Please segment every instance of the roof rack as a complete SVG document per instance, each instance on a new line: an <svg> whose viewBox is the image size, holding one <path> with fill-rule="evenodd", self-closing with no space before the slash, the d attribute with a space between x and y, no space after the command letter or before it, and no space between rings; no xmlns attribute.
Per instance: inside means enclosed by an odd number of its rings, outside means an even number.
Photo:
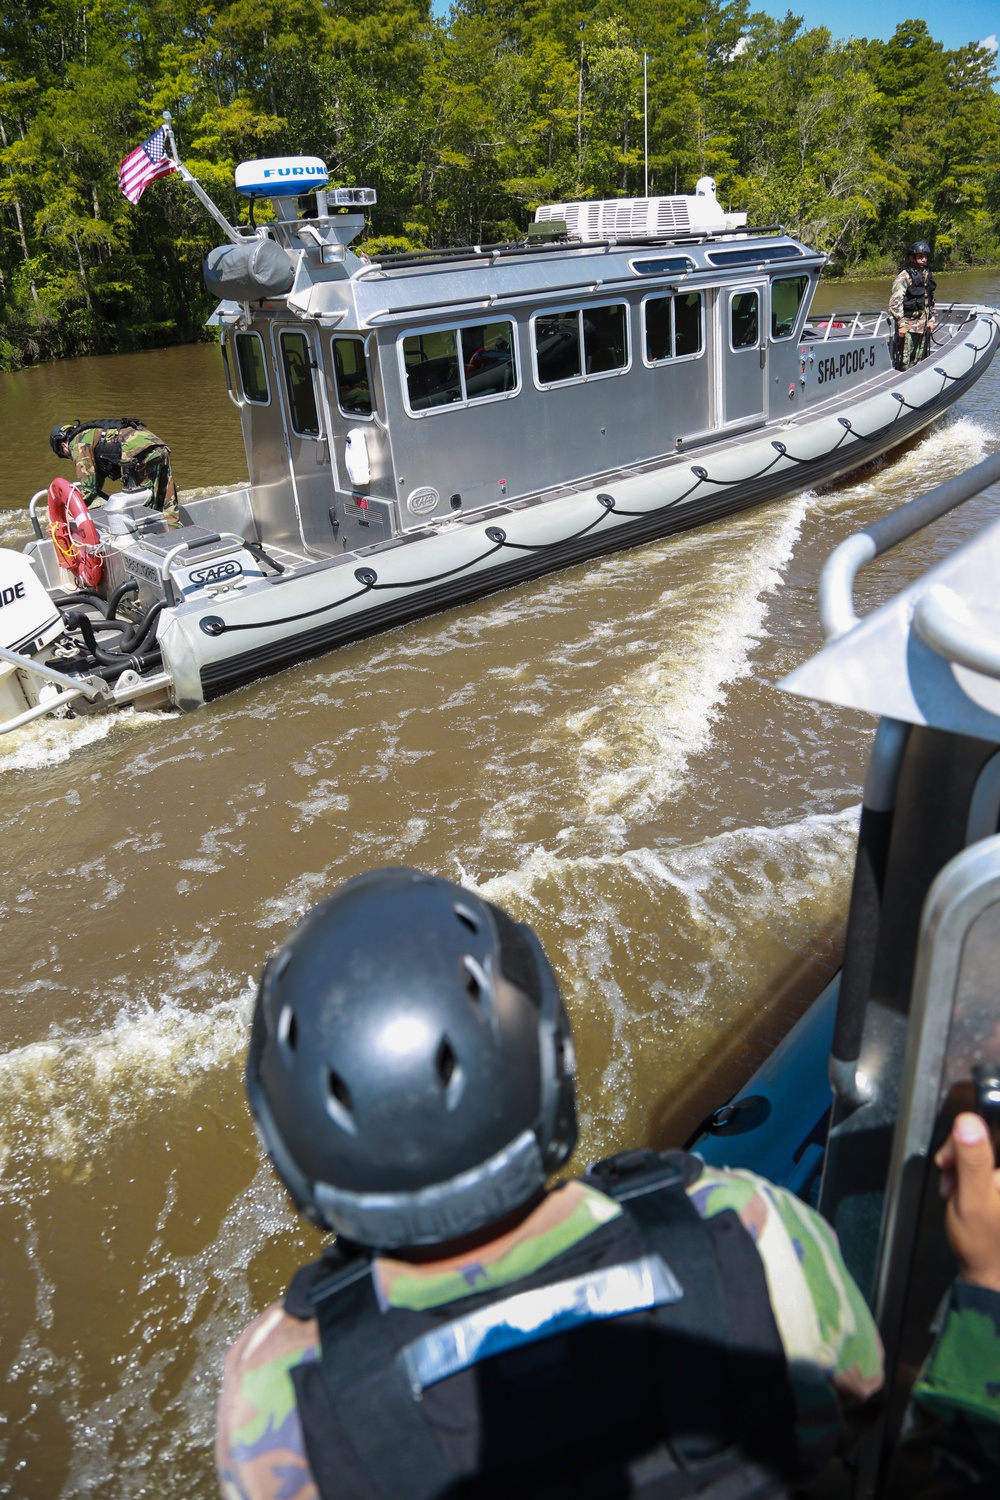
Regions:
<svg viewBox="0 0 1000 1500"><path fill-rule="evenodd" d="M520 241L439 249L394 252L380 256L353 274L357 277L382 269L394 269L410 265L446 265L464 261L493 261L504 258L571 251L608 249L651 248L661 245L700 244L736 236L743 238L784 235L786 231L782 224L745 227L712 231L684 231L656 237L634 237L584 241L572 238L544 243Z"/></svg>

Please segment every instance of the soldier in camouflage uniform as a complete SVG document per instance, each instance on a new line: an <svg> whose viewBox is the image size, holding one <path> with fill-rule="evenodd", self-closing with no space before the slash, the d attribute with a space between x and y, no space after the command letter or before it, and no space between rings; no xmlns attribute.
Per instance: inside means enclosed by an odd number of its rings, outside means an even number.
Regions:
<svg viewBox="0 0 1000 1500"><path fill-rule="evenodd" d="M931 246L925 241L916 241L908 248L906 263L894 280L889 299L889 311L895 323L895 335L893 343L893 361L896 369L905 369L924 358L929 349L930 335L934 325L934 300L935 280L928 267Z"/></svg>
<svg viewBox="0 0 1000 1500"><path fill-rule="evenodd" d="M478 1232L420 1238L418 1252L386 1233L378 1254L337 1264L338 1242L244 1331L228 1354L220 1399L216 1459L224 1500L312 1500L390 1492L380 1476L380 1451L389 1447L409 1473L421 1473L420 1425L431 1428L433 1453L475 1465L454 1493L477 1496L491 1423L515 1420L516 1442L499 1444L513 1478L499 1490L490 1467L484 1493L547 1493L606 1494L591 1472L621 1474L627 1442L662 1443L659 1426L693 1419L675 1416L692 1389L701 1449L693 1474L674 1474L685 1496L713 1487L720 1474L705 1434L726 1434L727 1486L746 1465L746 1495L787 1495L780 1473L816 1473L842 1440L844 1407L862 1402L882 1384L882 1352L874 1322L825 1222L792 1194L746 1171L713 1169L687 1153L632 1152L545 1193L544 1174L521 1188L522 1206L498 1216L495 1168L504 1151L479 1167L448 1177L437 1154L432 1169L446 1179L419 1192L437 1200L489 1168L490 1214ZM310 915L264 972L254 1020L246 1082L259 1131L300 1210L328 1229L327 1193L358 1201L362 1215L394 1195L365 1191L367 1177L409 1171L363 1140L380 1117L401 1162L414 1160L426 1121L415 1091L461 1079L460 1096L441 1114L436 1141L453 1131L484 1155L475 1096L494 1114L522 1090L558 1089L560 1164L572 1148L572 1045L555 982L534 935L465 890L405 870L357 877ZM390 1347L428 1326L447 1329L494 1312L503 1327L517 1301L571 1286L574 1268L630 1270L637 1245L658 1245L683 1284L687 1333L677 1349L636 1312L593 1369L586 1328L567 1357L559 1314L548 1312L552 1353L537 1356L517 1347L495 1376L460 1367L413 1405L404 1379L402 1421L375 1396L346 1411L361 1383L394 1378ZM654 1234L632 1205L643 1194L648 1205L665 1193L695 1252ZM554 1022L559 1038L494 1058L491 1035L511 1025L516 1014L519 1037ZM477 1379L526 1384L511 1412L468 1403ZM582 1445L556 1410L580 1380L592 1411ZM657 1390L659 1360L668 1363L681 1387L676 1397L653 1396L651 1419L646 1381ZM716 1298L751 1321L699 1334L719 1314ZM664 1494L655 1456L637 1460L656 1470L627 1492ZM747 1400L756 1400L749 1443L729 1426ZM717 1378L708 1349L741 1349L728 1375ZM400 1062L401 1048L421 1048L426 1034L433 1062L427 1083L423 1059ZM375 1249L380 1233L357 1220L349 1238ZM335 1153L328 1169L307 1155L324 1135ZM705 1258L717 1268L714 1297L693 1267ZM416 1197L403 1206L399 1235L413 1234ZM543 1102L535 1140L547 1153L549 1106ZM749 1327L770 1329L764 1365ZM332 1079L312 1114L313 1079ZM446 1210L449 1226L464 1210L464 1198ZM495 947L469 936L493 929ZM478 1046L485 1048L486 1070L478 1073ZM351 1298L364 1298L360 1325Z"/></svg>
<svg viewBox="0 0 1000 1500"><path fill-rule="evenodd" d="M151 490L146 505L162 513L169 528L181 526L177 492L170 465L170 450L156 435L135 418L95 420L62 425L52 430L50 446L58 457L71 459L75 464L78 485L87 504L103 493L105 480L121 481L125 490Z"/></svg>

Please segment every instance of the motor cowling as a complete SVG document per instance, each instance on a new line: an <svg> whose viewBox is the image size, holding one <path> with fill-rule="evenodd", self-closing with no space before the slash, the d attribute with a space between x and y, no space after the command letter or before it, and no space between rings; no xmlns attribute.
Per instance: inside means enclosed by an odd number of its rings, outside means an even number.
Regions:
<svg viewBox="0 0 1000 1500"><path fill-rule="evenodd" d="M0 646L29 657L46 646L63 630L61 617L26 556L10 549L0 548ZM13 670L11 664L0 661L0 671Z"/></svg>
<svg viewBox="0 0 1000 1500"><path fill-rule="evenodd" d="M62 619L26 556L10 549L0 548L0 647L31 659L43 652L63 631ZM0 658L0 722L15 717L39 701L39 681L18 668L17 663Z"/></svg>

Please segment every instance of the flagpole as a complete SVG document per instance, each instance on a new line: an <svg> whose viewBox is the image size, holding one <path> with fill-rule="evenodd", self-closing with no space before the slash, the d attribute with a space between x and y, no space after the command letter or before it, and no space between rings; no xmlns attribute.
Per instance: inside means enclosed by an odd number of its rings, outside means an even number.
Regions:
<svg viewBox="0 0 1000 1500"><path fill-rule="evenodd" d="M169 111L163 111L164 128L171 147L171 159L175 168L184 181L188 183L198 199L223 230L232 243L242 243L242 238L211 199L191 172L180 160L172 125L172 117Z"/></svg>

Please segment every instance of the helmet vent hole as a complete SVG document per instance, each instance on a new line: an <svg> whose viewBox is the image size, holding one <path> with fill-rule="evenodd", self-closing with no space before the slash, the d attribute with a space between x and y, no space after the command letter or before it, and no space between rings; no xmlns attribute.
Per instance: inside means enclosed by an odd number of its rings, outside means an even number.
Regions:
<svg viewBox="0 0 1000 1500"><path fill-rule="evenodd" d="M350 1091L345 1081L335 1070L328 1068L326 1072L327 1095L326 1102L327 1110L331 1117L342 1129L353 1135L357 1133L357 1128L353 1113L353 1105Z"/></svg>
<svg viewBox="0 0 1000 1500"><path fill-rule="evenodd" d="M489 1004L491 997L491 984L486 972L476 959L467 954L462 961L462 982L468 998L478 1010Z"/></svg>
<svg viewBox="0 0 1000 1500"><path fill-rule="evenodd" d="M480 928L480 924L478 919L471 909L463 905L455 904L453 909L458 920L472 933L478 935Z"/></svg>
<svg viewBox="0 0 1000 1500"><path fill-rule="evenodd" d="M464 1090L464 1077L455 1052L446 1034L440 1042L435 1059L435 1067L439 1083L444 1093L446 1107L449 1111L455 1109Z"/></svg>
<svg viewBox="0 0 1000 1500"><path fill-rule="evenodd" d="M341 1106L350 1111L352 1107L350 1092L344 1080L334 1070L328 1069L328 1086L330 1094L334 1097Z"/></svg>
<svg viewBox="0 0 1000 1500"><path fill-rule="evenodd" d="M295 1052L297 1040L297 1024L294 1010L289 1004L282 1008L279 1016L278 1029L278 1035L279 1043L290 1052Z"/></svg>
<svg viewBox="0 0 1000 1500"><path fill-rule="evenodd" d="M436 1066L439 1079L443 1087L447 1087L453 1076L457 1061L453 1050L446 1036L442 1040L439 1047L436 1060Z"/></svg>

